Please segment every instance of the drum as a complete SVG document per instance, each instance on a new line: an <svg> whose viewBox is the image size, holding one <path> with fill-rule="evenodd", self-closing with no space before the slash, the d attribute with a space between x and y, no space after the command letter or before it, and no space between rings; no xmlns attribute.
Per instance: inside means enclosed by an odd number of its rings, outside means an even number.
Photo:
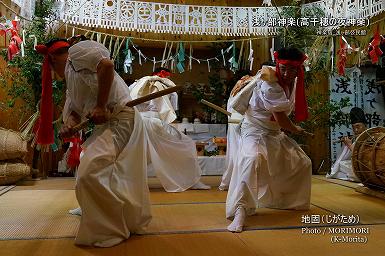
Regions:
<svg viewBox="0 0 385 256"><path fill-rule="evenodd" d="M385 190L385 127L376 127L368 129L358 136L354 145L352 155L352 160L353 170L356 175L364 185L370 188L376 189Z"/></svg>

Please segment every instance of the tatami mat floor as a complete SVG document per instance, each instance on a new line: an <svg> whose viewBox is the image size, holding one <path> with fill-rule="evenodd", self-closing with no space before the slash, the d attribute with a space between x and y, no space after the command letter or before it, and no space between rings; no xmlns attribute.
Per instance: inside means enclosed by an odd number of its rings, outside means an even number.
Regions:
<svg viewBox="0 0 385 256"><path fill-rule="evenodd" d="M145 255L201 255L272 255L311 255L347 255L383 255L385 250L385 200L358 193L354 189L358 184L326 179L321 176L312 176L312 205L310 211L294 211L266 209L259 209L258 214L247 219L246 230L240 234L226 233L226 226L231 222L225 218L225 207L226 193L217 189L221 177L213 176L205 176L202 181L214 187L208 191L189 190L182 193L165 193L156 178L150 178L151 198L153 219L145 235L134 236L118 246L105 249L77 247L72 243L79 223L79 217L67 214L67 210L77 206L74 190L75 179L71 178L55 178L37 181L25 181L0 196L0 256L26 255ZM356 216L361 220L353 226L370 234L341 234L331 233L341 231L345 224L341 223L331 223L307 224L302 221L304 216L334 217L339 215ZM337 236L341 239L349 239L348 242L332 243ZM312 232L321 232L321 234L311 234L304 229L307 225ZM367 239L365 243L357 243L360 238Z"/></svg>

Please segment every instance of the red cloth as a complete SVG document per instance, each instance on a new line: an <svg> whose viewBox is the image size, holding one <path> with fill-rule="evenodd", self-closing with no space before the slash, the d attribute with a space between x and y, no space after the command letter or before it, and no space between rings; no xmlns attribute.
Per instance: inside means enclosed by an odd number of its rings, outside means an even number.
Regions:
<svg viewBox="0 0 385 256"><path fill-rule="evenodd" d="M12 60L14 56L18 54L20 50L20 46L22 42L22 40L19 36L18 33L18 21L14 20L12 20L12 28L8 28L4 33L4 35L6 39L6 34L7 32L11 32L11 38L8 47L8 60Z"/></svg>
<svg viewBox="0 0 385 256"><path fill-rule="evenodd" d="M80 155L82 150L81 146L82 142L82 140L79 135L76 136L65 140L65 142L72 142L72 147L69 148L69 153L67 159L67 166L71 168L76 168L80 163Z"/></svg>
<svg viewBox="0 0 385 256"><path fill-rule="evenodd" d="M17 54L19 51L20 50L18 45L17 44L14 40L11 40L8 46L7 56L9 61L13 59Z"/></svg>
<svg viewBox="0 0 385 256"><path fill-rule="evenodd" d="M344 76L345 74L345 69L347 57L346 53L347 51L345 46L345 42L343 40L341 35L339 45L340 43L340 48L337 52L338 57L337 66L337 70L339 75Z"/></svg>
<svg viewBox="0 0 385 256"><path fill-rule="evenodd" d="M154 76L158 76L162 78L166 78L171 76L171 73L165 70L162 70L159 72L151 74Z"/></svg>
<svg viewBox="0 0 385 256"><path fill-rule="evenodd" d="M13 35L11 38L10 42L8 46L8 60L12 60L14 57L14 56L18 54L20 50L20 46L22 42L22 39L17 35Z"/></svg>
<svg viewBox="0 0 385 256"><path fill-rule="evenodd" d="M307 119L309 115L308 113L308 109L305 92L304 79L304 68L303 64L307 57L306 55L303 55L301 60L296 61L280 59L278 52L275 52L274 55L276 63L276 72L278 79L279 84L283 87L284 86L282 80L279 69L279 64L287 65L297 67L297 81L296 85L295 106L295 120L299 122Z"/></svg>
<svg viewBox="0 0 385 256"><path fill-rule="evenodd" d="M379 46L380 46L382 39L380 34L379 33L379 26L377 26L376 31L375 31L373 40L369 43L368 51L372 62L374 64L378 63L379 59L379 57L381 57L383 53L380 48Z"/></svg>
<svg viewBox="0 0 385 256"><path fill-rule="evenodd" d="M42 92L40 104L40 115L38 128L37 133L37 138L36 143L42 145L50 145L54 143L54 131L52 121L53 123L53 101L52 92L53 94L51 71L48 54L52 54L57 50L64 47L69 47L69 43L62 41L56 41L52 46L48 48L44 45L37 45L35 48L37 52L44 55L44 60L42 68Z"/></svg>

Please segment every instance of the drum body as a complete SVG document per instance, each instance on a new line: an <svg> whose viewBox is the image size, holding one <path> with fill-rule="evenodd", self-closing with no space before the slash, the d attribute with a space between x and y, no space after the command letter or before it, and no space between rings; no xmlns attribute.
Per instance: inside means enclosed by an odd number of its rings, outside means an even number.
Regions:
<svg viewBox="0 0 385 256"><path fill-rule="evenodd" d="M358 136L353 148L352 157L352 162L353 170L356 175L365 186L375 189L385 190L385 127L375 127L368 129Z"/></svg>

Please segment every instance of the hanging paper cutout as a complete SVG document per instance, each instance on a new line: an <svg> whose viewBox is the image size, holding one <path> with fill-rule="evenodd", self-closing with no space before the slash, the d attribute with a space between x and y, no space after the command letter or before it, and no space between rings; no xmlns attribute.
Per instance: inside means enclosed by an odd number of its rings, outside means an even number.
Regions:
<svg viewBox="0 0 385 256"><path fill-rule="evenodd" d="M167 60L165 64L165 67L168 67L169 65L169 61L172 60L173 56L172 58L171 54L173 46L173 43L175 42L171 42L171 45L170 45L167 57Z"/></svg>
<svg viewBox="0 0 385 256"><path fill-rule="evenodd" d="M22 36L21 51L21 56L24 57L25 55L25 51L24 47L25 43L25 30L22 31Z"/></svg>
<svg viewBox="0 0 385 256"><path fill-rule="evenodd" d="M180 42L179 49L177 56L177 60L178 62L176 66L177 68L179 73L183 73L185 71L184 67L185 55L184 46L182 42Z"/></svg>
<svg viewBox="0 0 385 256"><path fill-rule="evenodd" d="M143 54L142 54L141 50L138 50L138 54L139 58L138 56L139 60L139 64L142 65L142 59L141 59Z"/></svg>
<svg viewBox="0 0 385 256"><path fill-rule="evenodd" d="M249 70L251 71L253 67L254 56L253 58L253 56L254 52L252 48L252 40L250 40L249 43L249 47L250 49L248 58L249 64Z"/></svg>
<svg viewBox="0 0 385 256"><path fill-rule="evenodd" d="M221 49L221 54L223 62L223 66L226 67L226 63L224 55L224 51L225 50Z"/></svg>
<svg viewBox="0 0 385 256"><path fill-rule="evenodd" d="M131 50L129 48L129 39L127 39L126 42L126 46L125 53L126 55L124 63L124 72L126 73L130 72L131 75L132 73L133 58Z"/></svg>
<svg viewBox="0 0 385 256"><path fill-rule="evenodd" d="M164 67L165 63L165 59L168 45L168 42L166 42L162 57L161 63L161 67Z"/></svg>
<svg viewBox="0 0 385 256"><path fill-rule="evenodd" d="M192 68L192 46L190 43L189 58L189 64L188 68L191 72Z"/></svg>
<svg viewBox="0 0 385 256"><path fill-rule="evenodd" d="M230 69L234 74L238 69L238 64L236 60L236 51L235 42L233 42L232 45L231 50L232 48L232 56L229 60L230 64Z"/></svg>
<svg viewBox="0 0 385 256"><path fill-rule="evenodd" d="M34 50L37 44L37 37L34 35L29 35L29 38L34 38Z"/></svg>

